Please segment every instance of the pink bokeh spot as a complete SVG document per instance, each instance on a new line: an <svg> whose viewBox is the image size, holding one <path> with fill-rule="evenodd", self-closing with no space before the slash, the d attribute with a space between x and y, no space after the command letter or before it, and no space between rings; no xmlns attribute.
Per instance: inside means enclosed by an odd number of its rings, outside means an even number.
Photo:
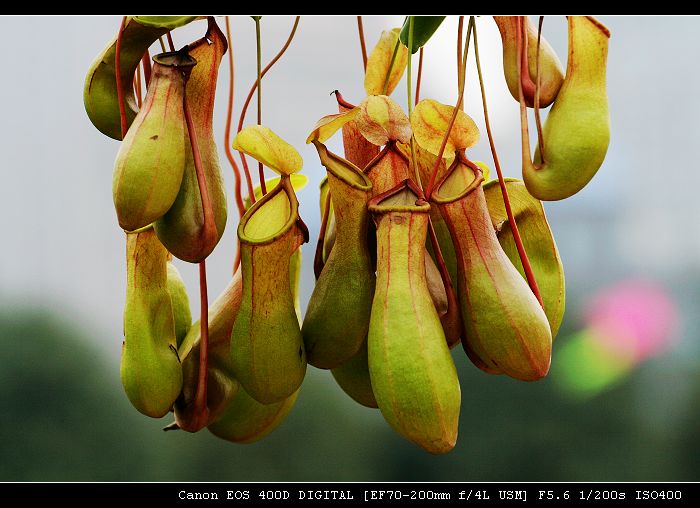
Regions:
<svg viewBox="0 0 700 508"><path fill-rule="evenodd" d="M629 357L638 362L659 354L668 349L677 331L679 315L676 304L665 288L659 284L648 280L634 279L620 282L597 293L589 301L584 315L587 325L595 331L594 335L601 344L615 353Z"/></svg>

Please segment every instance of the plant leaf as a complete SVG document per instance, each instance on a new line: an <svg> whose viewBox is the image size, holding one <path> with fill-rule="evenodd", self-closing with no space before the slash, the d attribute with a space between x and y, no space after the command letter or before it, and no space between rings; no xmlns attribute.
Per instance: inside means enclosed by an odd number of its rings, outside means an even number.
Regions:
<svg viewBox="0 0 700 508"><path fill-rule="evenodd" d="M278 136L269 128L259 125L245 127L236 136L233 143L233 148L249 155L279 174L284 174L288 175L300 171L303 164L302 158L296 149Z"/></svg>
<svg viewBox="0 0 700 508"><path fill-rule="evenodd" d="M324 143L327 140L332 136L347 123L354 119L361 110L357 107L341 113L328 115L320 118L307 138L306 143L310 143L314 140Z"/></svg>
<svg viewBox="0 0 700 508"><path fill-rule="evenodd" d="M447 16L408 16L405 21L400 33L400 40L411 52L411 54L415 54L419 49L425 45ZM409 24L410 18L413 18L413 40L412 48L408 48L409 30Z"/></svg>
<svg viewBox="0 0 700 508"><path fill-rule="evenodd" d="M434 155L438 155L446 131L454 111L454 107L440 103L431 99L424 99L416 106L411 117L411 124L417 143L423 148ZM479 139L479 131L475 123L466 113L459 111L455 122L449 135L443 157L452 157L456 151L469 148L475 145Z"/></svg>
<svg viewBox="0 0 700 508"><path fill-rule="evenodd" d="M399 105L386 95L368 96L359 106L361 112L357 115L356 123L362 135L373 144L380 146L395 140L405 143L411 142L411 125L408 118Z"/></svg>
<svg viewBox="0 0 700 508"><path fill-rule="evenodd" d="M407 64L408 56L408 51L406 47L399 44L395 59L392 66L391 63L395 48L399 38L399 28L395 28L389 31L383 31L377 44L372 51L368 59L367 64L364 84L367 95L379 95L385 93L384 86L389 68L391 65L391 71L388 82L386 94L390 94L395 89L403 74Z"/></svg>

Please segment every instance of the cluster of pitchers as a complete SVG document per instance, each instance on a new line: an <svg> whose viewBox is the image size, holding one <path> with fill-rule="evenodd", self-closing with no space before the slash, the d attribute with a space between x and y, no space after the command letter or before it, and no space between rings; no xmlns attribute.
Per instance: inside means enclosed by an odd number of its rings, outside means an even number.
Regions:
<svg viewBox="0 0 700 508"><path fill-rule="evenodd" d="M336 92L339 112L320 119L309 136L327 173L320 186L321 223L314 262L316 284L303 317L298 296L302 246L310 235L299 215L297 196L303 163L297 151L267 128L255 124L240 131L232 145L281 175L248 197L237 231L241 261L225 291L207 308L208 338L203 349L201 322L193 323L187 291L172 258L202 264L219 242L227 222L227 203L212 123L218 70L229 43L212 16L207 18L206 36L180 50L148 57L148 48L166 33L199 17L134 16L125 18L120 35L97 57L85 81L85 105L89 118L103 134L122 141L114 165L113 198L119 226L126 232L127 282L121 376L128 399L141 412L156 419L174 412L174 427L194 432L206 428L221 438L240 443L255 442L276 428L295 405L308 365L330 370L336 383L360 405L379 409L389 425L404 437L431 453L448 453L456 444L461 397L455 361L468 360L485 372L531 382L548 375L554 340L565 310L564 270L541 201L565 199L583 188L603 164L610 133L605 77L609 30L592 17L568 17L569 47L566 72L552 48L525 17L494 17L502 37L505 78L512 95L521 105L523 179L490 179L487 164L470 160L467 151L480 140L477 124L462 110L425 98L408 114L389 97L405 70L409 50L399 43L400 29L383 32L367 61L364 99L354 106ZM532 158L527 125L527 108L551 106ZM140 65L146 75L147 92L140 106L134 93L134 74ZM324 143L341 130L345 156L332 153ZM459 343L466 355L450 352ZM536 282L537 292L528 281L528 270Z"/></svg>

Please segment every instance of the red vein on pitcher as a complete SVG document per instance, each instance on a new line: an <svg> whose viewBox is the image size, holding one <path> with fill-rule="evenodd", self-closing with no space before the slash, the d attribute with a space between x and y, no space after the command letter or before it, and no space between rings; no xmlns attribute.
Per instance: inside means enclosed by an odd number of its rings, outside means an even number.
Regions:
<svg viewBox="0 0 700 508"><path fill-rule="evenodd" d="M523 244L522 239L513 214L508 193L503 176L490 125L488 110L479 57L477 33L475 26L474 34L475 57L479 79L485 123L491 151L497 173L506 212L511 227L518 252L530 288L536 297L541 306L543 306L543 300L533 271L528 257ZM518 36L518 46L522 49L521 40Z"/></svg>

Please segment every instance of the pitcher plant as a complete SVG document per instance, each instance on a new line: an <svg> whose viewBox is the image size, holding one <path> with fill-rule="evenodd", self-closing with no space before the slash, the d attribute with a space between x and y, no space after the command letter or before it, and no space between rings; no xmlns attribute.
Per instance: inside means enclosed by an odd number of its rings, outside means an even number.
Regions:
<svg viewBox="0 0 700 508"><path fill-rule="evenodd" d="M314 146L320 163L302 176L303 159L296 148L263 123L263 94L270 70L292 44L302 19L296 16L281 51L264 67L260 48L267 21L262 15L233 21L255 24L256 73L234 123L234 60L231 18L210 16L124 16L115 36L89 67L83 89L85 111L98 132L120 142L113 171L113 201L118 225L125 234L127 285L120 375L127 398L138 411L155 419L173 413L165 429L195 433L205 428L230 443L255 443L280 427L302 391L308 364L326 371L324 380L367 409L375 409L399 435L432 454L447 453L457 445L462 394L458 374L468 363L489 374L534 382L549 374L555 338L563 320L566 300L563 264L542 201L561 200L581 191L603 165L611 135L605 77L610 30L591 16L568 16L568 55L565 72L555 50L543 36L543 17L536 22L525 16L493 16L501 37L503 72L507 89L519 104L521 179L506 178L497 153L488 107L486 87L479 54L478 27L487 21L471 17L406 16L403 25L378 33L368 54L362 18L357 19L364 97L345 97L338 82L326 117L292 119L301 139ZM448 105L421 95L423 61L431 56L433 33L450 30L456 20L456 99ZM206 263L233 222L236 228L230 283L209 306ZM319 183L319 223L314 254L301 258L310 234L301 216L298 192L313 177ZM200 316L191 316L189 291L179 272L190 269L198 265ZM478 81L482 112L472 111L463 100L467 79ZM227 84L225 125L219 134L216 88ZM202 29L200 38L176 48L175 41L185 26ZM492 160L472 161L470 152L487 139ZM529 111L533 112L538 143L533 156L530 150ZM311 271L315 284L307 302L299 287ZM231 166L234 191L226 188L221 161ZM407 102L401 106L391 95L404 83ZM339 133L344 152L333 153L330 140ZM543 127L539 110L552 106ZM467 72L470 51L476 72ZM256 110L255 121L248 120L248 108ZM429 80L455 79L440 74Z"/></svg>

